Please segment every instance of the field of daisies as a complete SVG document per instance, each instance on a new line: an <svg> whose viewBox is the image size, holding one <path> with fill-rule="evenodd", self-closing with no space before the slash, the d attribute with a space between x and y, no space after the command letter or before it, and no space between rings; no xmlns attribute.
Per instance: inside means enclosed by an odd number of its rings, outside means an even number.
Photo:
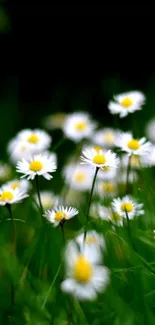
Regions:
<svg viewBox="0 0 155 325"><path fill-rule="evenodd" d="M155 192L154 188L155 144L155 119L146 121L145 133L143 137L134 134L134 129L124 131L126 116L133 119L136 110L141 124L141 110L147 108L145 95L139 91L128 91L130 92L115 95L108 104L107 110L111 113L111 119L117 120L117 128L101 125L99 121L94 121L89 112L79 110L71 113L56 113L45 117L43 127L36 125L35 129L20 130L9 142L6 147L7 160L0 163L0 292L0 325L14 324L39 325L148 325L155 325ZM59 130L60 138L55 142L55 133Z"/></svg>

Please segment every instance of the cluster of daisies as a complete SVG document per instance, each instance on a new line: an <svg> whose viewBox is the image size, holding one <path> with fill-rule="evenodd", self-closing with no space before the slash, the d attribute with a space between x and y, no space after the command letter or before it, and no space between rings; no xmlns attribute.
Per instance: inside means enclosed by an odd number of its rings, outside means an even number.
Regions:
<svg viewBox="0 0 155 325"><path fill-rule="evenodd" d="M92 120L88 113L82 112L75 112L71 114L60 113L51 115L45 119L45 127L52 129L60 128L65 138L71 140L80 145L81 154L78 157L73 154L69 159L61 172L64 182L75 194L75 198L77 198L78 193L82 193L91 192L92 198L90 205L90 214L88 218L93 217L108 221L110 225L123 227L126 223L126 219L132 219L144 214L144 208L142 204L128 192L128 183L132 184L138 180L138 175L137 170L141 168L147 168L155 165L155 139L154 128L155 122L151 122L147 127L147 134L150 141L147 141L145 137L141 138L135 138L132 132L126 132L108 127L104 128L99 128L97 123ZM0 178L1 182L8 181L0 187L0 205L10 205L21 201L30 195L31 181L38 180L41 175L47 180L51 180L55 171L57 170L57 158L56 153L50 151L52 140L51 136L43 130L38 129L32 130L28 129L19 132L10 142L7 148L10 161L14 167L16 164L16 172L21 174L21 178L9 181L11 172L8 164L0 164ZM76 238L69 241L66 245L65 251L66 271L67 277L61 284L61 289L73 295L79 299L95 299L98 293L104 290L110 281L110 270L103 263L103 254L106 248L105 241L102 235L93 230L80 233ZM80 210L79 206L65 206L63 198L50 191L44 190L34 196L35 202L42 205L44 219L55 227L59 226L63 226L66 221L74 217L78 217ZM114 96L114 100L109 102L108 109L113 114L117 114L122 118L135 111L140 110L145 102L145 96L140 92L134 91ZM78 205L81 200L77 200ZM72 203L74 198L72 195Z"/></svg>

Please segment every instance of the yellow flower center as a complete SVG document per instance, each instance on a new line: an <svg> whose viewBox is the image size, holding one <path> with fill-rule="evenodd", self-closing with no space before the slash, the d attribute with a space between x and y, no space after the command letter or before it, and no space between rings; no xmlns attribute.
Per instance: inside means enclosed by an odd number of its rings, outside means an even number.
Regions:
<svg viewBox="0 0 155 325"><path fill-rule="evenodd" d="M29 139L27 139L29 143L34 143L34 144L39 142L39 139L37 135L33 133L27 138Z"/></svg>
<svg viewBox="0 0 155 325"><path fill-rule="evenodd" d="M110 216L110 220L113 221L121 221L122 219L122 217L117 213L112 213Z"/></svg>
<svg viewBox="0 0 155 325"><path fill-rule="evenodd" d="M89 281L91 279L92 275L92 266L89 262L84 256L80 255L79 255L74 266L73 271L73 275L77 281L81 283L85 283Z"/></svg>
<svg viewBox="0 0 155 325"><path fill-rule="evenodd" d="M114 134L110 132L108 132L104 134L104 137L107 143L112 144L114 143Z"/></svg>
<svg viewBox="0 0 155 325"><path fill-rule="evenodd" d="M94 146L93 148L98 154L101 149L99 146L98 146Z"/></svg>
<svg viewBox="0 0 155 325"><path fill-rule="evenodd" d="M133 103L133 101L128 97L124 98L120 103L122 107L123 106L125 108L129 108Z"/></svg>
<svg viewBox="0 0 155 325"><path fill-rule="evenodd" d="M129 149L134 150L138 150L140 147L140 145L138 141L139 140L133 139L129 141L127 145Z"/></svg>
<svg viewBox="0 0 155 325"><path fill-rule="evenodd" d="M86 242L89 244L96 244L97 242L96 238L93 236L88 236L90 235L86 236Z"/></svg>
<svg viewBox="0 0 155 325"><path fill-rule="evenodd" d="M14 195L9 191L5 191L1 193L3 194L0 195L0 201L11 201L14 197Z"/></svg>
<svg viewBox="0 0 155 325"><path fill-rule="evenodd" d="M20 183L15 182L17 183L12 183L11 186L12 189L16 189L16 188L20 187Z"/></svg>
<svg viewBox="0 0 155 325"><path fill-rule="evenodd" d="M77 182L83 182L86 178L85 174L81 172L78 172L77 174L76 172L75 179Z"/></svg>
<svg viewBox="0 0 155 325"><path fill-rule="evenodd" d="M107 183L103 183L102 186L103 193L104 191L107 192L113 192L114 190L114 185L112 183L108 182Z"/></svg>
<svg viewBox="0 0 155 325"><path fill-rule="evenodd" d="M86 122L81 122L83 121L79 122L75 125L76 130L79 131L83 131L86 127L87 126Z"/></svg>
<svg viewBox="0 0 155 325"><path fill-rule="evenodd" d="M98 165L102 164L105 164L106 163L106 159L105 156L101 155L97 154L99 155L95 155L93 159L93 162L96 164L100 164Z"/></svg>
<svg viewBox="0 0 155 325"><path fill-rule="evenodd" d="M121 209L122 211L131 212L133 209L133 205L129 202L125 202L121 204Z"/></svg>
<svg viewBox="0 0 155 325"><path fill-rule="evenodd" d="M42 170L43 166L42 162L38 161L32 161L29 166L29 169L32 171L37 172Z"/></svg>
<svg viewBox="0 0 155 325"><path fill-rule="evenodd" d="M55 216L55 220L59 222L60 221L66 218L66 213L64 211L60 211L56 213Z"/></svg>

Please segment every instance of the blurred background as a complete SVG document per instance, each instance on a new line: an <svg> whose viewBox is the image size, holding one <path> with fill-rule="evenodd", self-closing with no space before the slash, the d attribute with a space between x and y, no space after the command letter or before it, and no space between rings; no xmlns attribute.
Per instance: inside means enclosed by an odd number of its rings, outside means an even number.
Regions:
<svg viewBox="0 0 155 325"><path fill-rule="evenodd" d="M56 112L71 112L77 110L86 110L97 120L104 125L115 126L114 117L109 114L107 107L108 102L114 94L130 90L139 90L144 92L147 98L147 102L142 111L134 114L139 135L143 134L145 122L154 116L155 102L155 60L153 47L154 39L154 17L150 7L143 5L139 8L136 4L123 6L109 3L101 7L79 5L59 4L55 5L41 4L35 5L31 4L13 5L6 1L0 1L0 37L1 59L0 88L0 140L1 160L5 154L6 143L20 130L27 127L33 128L42 127L43 118ZM120 128L130 128L133 122L131 116L120 120Z"/></svg>

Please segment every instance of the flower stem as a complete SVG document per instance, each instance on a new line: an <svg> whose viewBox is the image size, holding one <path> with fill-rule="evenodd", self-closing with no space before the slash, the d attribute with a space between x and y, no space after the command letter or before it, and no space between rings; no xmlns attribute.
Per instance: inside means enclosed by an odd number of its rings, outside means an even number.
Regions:
<svg viewBox="0 0 155 325"><path fill-rule="evenodd" d="M94 191L94 187L97 175L99 168L100 167L96 167L96 168L93 180L90 194L89 198L87 211L86 216L86 221L84 233L84 242L86 237L87 232L89 217L90 208L92 199L93 191Z"/></svg>
<svg viewBox="0 0 155 325"><path fill-rule="evenodd" d="M37 174L35 178L36 184L36 189L38 197L40 207L41 215L42 217L43 215L43 211L44 213L43 209L40 195L39 180L39 178Z"/></svg>
<svg viewBox="0 0 155 325"><path fill-rule="evenodd" d="M6 204L6 207L8 210L12 224L12 236L11 240L12 244L11 255L15 255L16 245L16 226L13 218L12 211L10 204ZM15 290L14 285L15 284L11 283L11 305L14 306L15 302Z"/></svg>
<svg viewBox="0 0 155 325"><path fill-rule="evenodd" d="M131 168L131 159L132 155L130 155L129 158L128 162L127 171L126 185L126 194L128 194L129 186L129 176Z"/></svg>

